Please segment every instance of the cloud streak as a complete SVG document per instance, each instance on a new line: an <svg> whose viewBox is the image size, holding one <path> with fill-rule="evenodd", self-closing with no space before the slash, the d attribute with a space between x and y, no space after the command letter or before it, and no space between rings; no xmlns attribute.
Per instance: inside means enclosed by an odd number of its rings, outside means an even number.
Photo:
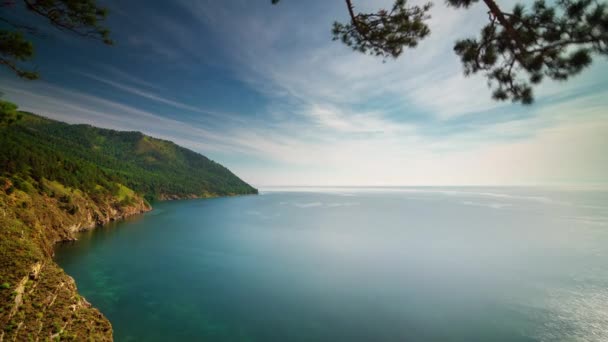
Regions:
<svg viewBox="0 0 608 342"><path fill-rule="evenodd" d="M419 185L608 182L608 166L600 146L607 146L608 71L601 60L589 71L565 84L546 83L538 92L538 103L532 107L493 102L483 77L465 78L452 48L454 40L476 34L488 18L482 5L460 11L439 4L433 9L432 36L397 60L383 61L357 53L330 39L331 21L347 19L342 2L286 2L277 7L244 0L222 1L203 0L194 2L183 0L150 4L135 24L126 15L119 15L117 24L126 40L124 50L107 53L131 57L112 64L106 58L74 66L76 80L51 79L48 83L26 84L18 81L2 90L25 109L62 120L124 130L137 130L181 144L218 160L257 185ZM357 1L359 10L374 10L392 1ZM174 82L150 82L152 74L160 79ZM155 36L143 30L155 26Z"/></svg>

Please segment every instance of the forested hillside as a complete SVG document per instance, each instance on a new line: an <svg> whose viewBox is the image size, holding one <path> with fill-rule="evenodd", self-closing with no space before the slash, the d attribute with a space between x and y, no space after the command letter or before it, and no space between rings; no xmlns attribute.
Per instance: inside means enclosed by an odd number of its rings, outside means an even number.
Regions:
<svg viewBox="0 0 608 342"><path fill-rule="evenodd" d="M174 198L203 197L257 193L256 189L244 182L223 166L201 155L168 141L152 138L138 132L122 132L94 127L87 125L71 125L48 119L32 114L24 113L23 118L13 125L0 127L0 173L11 178L16 186L21 186L31 178L36 182L43 178L56 181L64 185L82 190L92 195L108 191L115 195L121 190L117 184L122 184L140 194L148 200Z"/></svg>
<svg viewBox="0 0 608 342"><path fill-rule="evenodd" d="M201 155L166 141L152 138L137 132L121 132L84 125L70 125L23 112L21 120L0 120L0 341L92 340L97 341L112 341L112 328L110 322L78 293L75 282L52 260L54 244L59 241L74 240L76 232L147 211L152 207L144 200L189 198L258 193L255 189L238 178L227 169Z"/></svg>

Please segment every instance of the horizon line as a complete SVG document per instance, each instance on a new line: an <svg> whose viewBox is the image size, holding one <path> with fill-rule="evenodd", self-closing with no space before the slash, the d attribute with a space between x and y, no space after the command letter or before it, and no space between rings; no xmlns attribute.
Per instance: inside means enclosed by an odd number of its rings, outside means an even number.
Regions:
<svg viewBox="0 0 608 342"><path fill-rule="evenodd" d="M515 188L530 188L534 187L541 188L567 188L576 187L580 188L587 187L591 188L604 187L608 187L608 183L577 183L573 184L476 184L454 185L456 184L448 185L254 185L258 188L435 188L458 187L492 187Z"/></svg>

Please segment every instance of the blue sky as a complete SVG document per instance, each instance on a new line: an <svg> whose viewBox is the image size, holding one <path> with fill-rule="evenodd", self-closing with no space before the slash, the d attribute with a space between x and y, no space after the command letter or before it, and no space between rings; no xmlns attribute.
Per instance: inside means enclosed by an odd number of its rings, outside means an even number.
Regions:
<svg viewBox="0 0 608 342"><path fill-rule="evenodd" d="M201 0L151 1L133 0L103 2L111 11L108 23L117 46L110 47L51 29L45 30L43 38L36 39L36 67L43 77L39 81L21 81L4 69L0 71L0 89L6 98L19 104L23 109L68 122L85 123L121 130L136 130L181 144L220 162L256 186L283 185L502 185L607 184L608 180L608 67L605 58L596 57L593 66L566 83L546 82L536 90L537 103L532 106L493 102L483 76L464 78L459 60L452 51L454 40L475 35L488 18L481 3L468 10L449 9L441 2L435 3L430 24L432 34L415 50L407 50L400 59L386 61L359 54L330 39L331 22L347 19L343 1L283 1L280 6L271 6L268 0ZM392 1L356 1L358 11L373 10L388 5ZM512 7L513 2L501 1L501 6Z"/></svg>

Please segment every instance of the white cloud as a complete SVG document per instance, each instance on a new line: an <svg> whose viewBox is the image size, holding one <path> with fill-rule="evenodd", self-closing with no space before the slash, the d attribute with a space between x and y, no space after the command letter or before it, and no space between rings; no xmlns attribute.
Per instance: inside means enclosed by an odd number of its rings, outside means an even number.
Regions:
<svg viewBox="0 0 608 342"><path fill-rule="evenodd" d="M357 113L344 113L338 108L328 105L324 106L318 105L312 105L306 113L307 116L313 119L320 127L342 133L405 133L414 129L409 125L401 124L384 118L382 114L377 112Z"/></svg>
<svg viewBox="0 0 608 342"><path fill-rule="evenodd" d="M246 121L204 109L182 101L149 82L112 67L109 71L119 79L87 73L83 75L136 99L132 105L42 83L35 86L6 88L7 95L28 110L71 122L86 122L109 128L136 130L167 139L211 156L258 185L314 184L319 185L398 185L497 184L606 181L608 168L601 146L608 146L606 120L608 101L605 91L571 98L575 91L599 82L601 73L588 72L566 84L550 84L541 89L538 106L530 107L492 102L483 77L463 78L459 61L452 51L453 41L476 33L488 18L482 5L468 10L457 10L436 2L431 23L432 36L397 60L384 63L376 58L359 54L331 40L329 29L333 20L346 17L342 2L311 5L286 1L279 7L258 8L247 1L225 2L180 0L180 4L200 21L195 25L148 13L147 17L158 23L158 36L132 35L130 44L158 52L182 68L202 68L198 61L204 60L206 65L217 64L262 94L268 102ZM212 128L182 117L168 118L164 113L145 110L159 104L219 119ZM200 27L210 29L222 43L221 51L209 51L201 47ZM389 4L393 0L373 1L357 1L360 10L373 9ZM206 53L226 56L225 60L212 60Z"/></svg>

